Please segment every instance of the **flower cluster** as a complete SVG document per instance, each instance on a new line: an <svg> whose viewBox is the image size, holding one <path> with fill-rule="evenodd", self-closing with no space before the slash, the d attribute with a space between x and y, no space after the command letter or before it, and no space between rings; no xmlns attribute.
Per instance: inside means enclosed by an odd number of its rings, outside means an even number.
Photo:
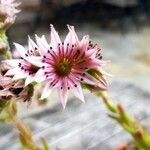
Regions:
<svg viewBox="0 0 150 150"><path fill-rule="evenodd" d="M18 5L19 7L20 3L13 2L15 1L13 0L0 0L0 29L8 29L14 22L16 18L16 13L20 12L20 10L16 9Z"/></svg>
<svg viewBox="0 0 150 150"><path fill-rule="evenodd" d="M61 102L64 108L66 106L68 91L72 91L77 98L84 102L84 98L82 90L82 86L84 86L100 90L107 90L107 84L103 76L102 68L107 62L102 59L101 53L101 49L97 45L92 43L89 39L88 35L84 36L81 41L79 39L75 31L73 26L68 26L69 32L65 38L64 42L62 42L57 32L51 24L51 41L49 45L44 36L41 37L35 36L36 44L29 36L28 41L28 46L24 47L19 44L15 43L16 49L20 55L20 58L16 59L6 60L7 64L11 65L13 67L5 74L13 77L14 80L25 79L25 86L35 81L35 82L39 83L44 82L45 86L42 93L41 99L49 98L48 97L53 89L57 89Z"/></svg>

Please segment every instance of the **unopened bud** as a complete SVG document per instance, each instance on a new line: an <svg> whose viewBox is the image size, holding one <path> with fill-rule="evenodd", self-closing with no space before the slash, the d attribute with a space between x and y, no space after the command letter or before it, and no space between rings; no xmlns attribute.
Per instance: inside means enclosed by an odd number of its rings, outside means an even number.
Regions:
<svg viewBox="0 0 150 150"><path fill-rule="evenodd" d="M140 139L144 138L143 137L143 132L141 130L137 130L135 133L136 136Z"/></svg>
<svg viewBox="0 0 150 150"><path fill-rule="evenodd" d="M127 145L125 144L121 145L120 146L115 149L117 150L127 150Z"/></svg>
<svg viewBox="0 0 150 150"><path fill-rule="evenodd" d="M0 55L1 55L5 54L8 48L7 44L4 42L0 40Z"/></svg>
<svg viewBox="0 0 150 150"><path fill-rule="evenodd" d="M119 104L118 103L117 108L120 114L124 114L124 110L123 107Z"/></svg>

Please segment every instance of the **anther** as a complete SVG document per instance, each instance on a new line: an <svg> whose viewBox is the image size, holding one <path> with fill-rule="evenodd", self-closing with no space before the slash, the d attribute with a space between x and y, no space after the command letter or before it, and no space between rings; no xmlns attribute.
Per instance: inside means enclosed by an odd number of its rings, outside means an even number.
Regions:
<svg viewBox="0 0 150 150"><path fill-rule="evenodd" d="M49 48L52 49L52 47Z"/></svg>
<svg viewBox="0 0 150 150"><path fill-rule="evenodd" d="M77 84L73 85L76 87L77 87Z"/></svg>
<svg viewBox="0 0 150 150"><path fill-rule="evenodd" d="M67 46L69 46L69 43L67 43Z"/></svg>
<svg viewBox="0 0 150 150"><path fill-rule="evenodd" d="M82 81L83 81L83 78L79 79Z"/></svg>
<svg viewBox="0 0 150 150"><path fill-rule="evenodd" d="M70 90L70 87L68 87L68 90Z"/></svg>
<svg viewBox="0 0 150 150"><path fill-rule="evenodd" d="M77 52L80 53L80 50L78 48Z"/></svg>
<svg viewBox="0 0 150 150"><path fill-rule="evenodd" d="M100 56L99 59L102 59L104 57Z"/></svg>

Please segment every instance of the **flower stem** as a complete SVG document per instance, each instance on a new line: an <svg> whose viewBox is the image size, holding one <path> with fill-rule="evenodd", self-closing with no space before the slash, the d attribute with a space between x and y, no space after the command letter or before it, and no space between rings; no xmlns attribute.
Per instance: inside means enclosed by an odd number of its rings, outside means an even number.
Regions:
<svg viewBox="0 0 150 150"><path fill-rule="evenodd" d="M118 122L125 130L126 131L132 136L138 149L139 150L150 150L150 135L146 129L145 129L143 125L138 122L134 117L128 114L120 104L114 104L110 99L107 92L102 92L98 94L101 95L101 96L103 100L104 104L109 112L109 117L110 117Z"/></svg>
<svg viewBox="0 0 150 150"><path fill-rule="evenodd" d="M12 55L10 51L10 48L7 35L6 36L6 31L4 30L0 30L0 55L3 55L4 59L11 59L12 57Z"/></svg>
<svg viewBox="0 0 150 150"><path fill-rule="evenodd" d="M41 144L43 145L43 148L39 147L33 140L32 133L31 129L20 119L17 116L17 108L16 101L14 101L12 100L6 110L7 114L9 115L9 119L17 130L18 130L19 135L19 139L20 143L21 144L23 149L30 150L49 150L48 145L43 137L41 140Z"/></svg>

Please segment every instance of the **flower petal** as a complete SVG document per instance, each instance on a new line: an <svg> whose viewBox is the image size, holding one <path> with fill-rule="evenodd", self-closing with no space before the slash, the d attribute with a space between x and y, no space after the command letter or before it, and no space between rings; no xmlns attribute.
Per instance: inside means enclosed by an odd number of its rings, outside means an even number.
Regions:
<svg viewBox="0 0 150 150"><path fill-rule="evenodd" d="M50 25L51 31L51 41L50 45L55 49L53 50L57 49L58 43L62 44L61 43L61 41L59 36L52 24Z"/></svg>
<svg viewBox="0 0 150 150"><path fill-rule="evenodd" d="M49 94L50 96L51 90L49 83L47 83L42 93L41 98L42 99L48 98Z"/></svg>
<svg viewBox="0 0 150 150"><path fill-rule="evenodd" d="M26 86L34 81L34 78L31 76L27 76L26 80L25 81L25 86Z"/></svg>
<svg viewBox="0 0 150 150"><path fill-rule="evenodd" d="M21 45L17 43L14 43L14 44L16 48L16 49L19 53L22 58L26 58L25 53L26 55L27 50Z"/></svg>
<svg viewBox="0 0 150 150"><path fill-rule="evenodd" d="M78 98L83 102L85 102L83 92L80 84L78 84L77 87L74 87L73 90L74 95Z"/></svg>

